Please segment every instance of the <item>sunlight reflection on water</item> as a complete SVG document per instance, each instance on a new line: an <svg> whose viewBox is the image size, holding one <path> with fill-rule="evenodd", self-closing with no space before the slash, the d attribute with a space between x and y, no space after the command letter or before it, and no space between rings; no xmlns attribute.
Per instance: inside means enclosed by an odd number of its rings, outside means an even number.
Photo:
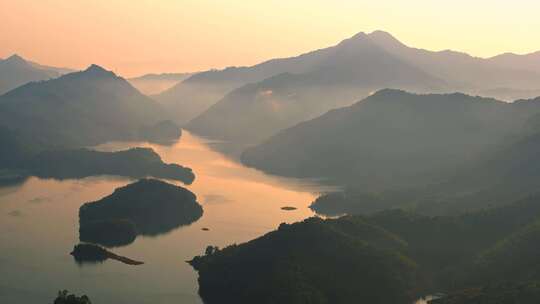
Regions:
<svg viewBox="0 0 540 304"><path fill-rule="evenodd" d="M225 246L250 240L276 228L283 222L295 222L314 215L308 207L318 193L331 190L309 181L272 177L253 169L247 168L232 159L210 149L204 140L185 132L180 141L172 146L162 146L145 143L111 143L99 146L100 150L112 151L138 146L152 147L167 163L178 163L192 168L197 176L193 185L185 186L195 193L204 209L204 216L192 225L180 228L159 237L139 237L132 245L112 249L115 253L146 262L140 266L128 266L111 260L101 264L80 267L73 260L69 253L78 240L78 209L83 203L99 199L109 194L116 188L129 183L129 179L105 176L62 181L31 178L21 184L0 189L0 244L2 276L0 276L0 303L45 303L53 299L59 289L66 289L79 294L88 294L94 303L187 303L201 303L197 293L197 275L185 261L201 253L207 245ZM292 211L280 210L285 204L299 209Z"/></svg>

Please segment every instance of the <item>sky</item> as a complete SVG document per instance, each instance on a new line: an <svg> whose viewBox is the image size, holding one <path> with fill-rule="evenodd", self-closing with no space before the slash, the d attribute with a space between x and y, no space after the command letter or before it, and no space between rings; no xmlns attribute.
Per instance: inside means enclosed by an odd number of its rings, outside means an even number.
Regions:
<svg viewBox="0 0 540 304"><path fill-rule="evenodd" d="M15 53L42 64L80 69L95 63L126 77L152 72L189 72L231 66L252 65L271 58L291 56L332 45L359 32L388 31L407 45L433 50L452 49L469 53L474 56L487 57L506 52L528 53L540 50L540 1L534 0L351 0L46 0L0 0L0 59Z"/></svg>

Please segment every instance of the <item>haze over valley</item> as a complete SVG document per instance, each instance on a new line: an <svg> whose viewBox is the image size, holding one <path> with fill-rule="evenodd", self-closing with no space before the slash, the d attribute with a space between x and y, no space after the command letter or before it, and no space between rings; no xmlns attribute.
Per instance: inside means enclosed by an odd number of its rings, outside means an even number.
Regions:
<svg viewBox="0 0 540 304"><path fill-rule="evenodd" d="M490 15L479 4L460 1L436 5L422 0L404 4L315 1L242 3L233 0L225 4L206 1L159 2L98 1L91 5L59 0L48 6L34 0L0 3L0 14L9 30L0 36L0 160L0 303L53 304L148 303L222 304L231 303L328 304L531 304L540 302L540 155L540 44L536 43L538 20L530 14L540 9L535 3L490 3Z"/></svg>

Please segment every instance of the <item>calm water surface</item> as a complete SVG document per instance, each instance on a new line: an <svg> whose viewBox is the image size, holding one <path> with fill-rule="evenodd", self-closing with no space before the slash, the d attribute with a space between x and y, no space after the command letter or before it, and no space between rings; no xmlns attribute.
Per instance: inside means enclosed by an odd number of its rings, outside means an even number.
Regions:
<svg viewBox="0 0 540 304"><path fill-rule="evenodd" d="M110 177L101 177L62 181L31 178L22 184L0 189L0 303L15 303L36 304L51 303L58 289L66 289L79 294L88 294L94 303L188 303L201 303L197 293L197 275L185 261L203 252L207 245L224 246L249 240L276 228L282 222L295 222L314 215L307 207L318 193L326 190L314 183L303 181L273 177L246 167L209 148L209 142L185 132L180 141L173 146L168 147L143 143L113 143L102 145L97 149L111 151L137 146L152 147L167 162L172 162L191 167L197 176L195 182L187 187L196 194L204 209L204 215L200 220L190 226L179 228L167 234L154 237L139 237L129 246L113 248L112 252L146 262L140 266L129 266L110 260L100 264L78 266L68 254L78 241L78 209L83 203L99 199L111 193L116 188L130 183L129 179ZM299 209L294 211L282 211L281 206L293 206ZM211 231L201 231L205 226Z"/></svg>

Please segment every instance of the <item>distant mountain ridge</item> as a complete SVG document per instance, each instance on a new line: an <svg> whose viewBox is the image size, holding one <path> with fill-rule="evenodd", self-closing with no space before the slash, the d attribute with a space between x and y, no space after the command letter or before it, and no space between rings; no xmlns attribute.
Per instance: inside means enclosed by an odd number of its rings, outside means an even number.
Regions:
<svg viewBox="0 0 540 304"><path fill-rule="evenodd" d="M492 57L487 60L491 62L502 67L509 68L525 70L533 71L540 74L540 51L522 55L511 53L507 53Z"/></svg>
<svg viewBox="0 0 540 304"><path fill-rule="evenodd" d="M42 65L32 62L26 60L20 56L15 54L4 60L0 59L0 95L5 93L29 82L36 81L47 80L52 78L56 78L62 75L73 71L69 69L52 67Z"/></svg>
<svg viewBox="0 0 540 304"><path fill-rule="evenodd" d="M449 50L437 52L408 47L386 32L376 31L370 34L360 33L332 47L290 58L272 60L252 67L234 68L197 74L179 84L177 88L186 88L197 86L201 89L227 84L226 89L231 91L207 110L189 122L186 127L197 134L214 138L238 142L257 143L282 130L306 120L314 118L331 109L349 105L379 89L391 88L423 93L440 93L460 91L475 95L502 96L506 99L534 97L540 86L540 71L510 67L495 63L496 59L484 59ZM174 103L173 89L166 94L170 94L167 104ZM242 83L250 82L236 89L231 88ZM214 97L227 90L217 90ZM272 73L276 73L263 80L258 80ZM186 98L196 104L197 99ZM526 61L527 57L519 57Z"/></svg>
<svg viewBox="0 0 540 304"><path fill-rule="evenodd" d="M214 104L230 91L246 84L258 82L281 73L302 73L310 71L311 67L326 57L329 49L321 49L294 57L269 60L251 67L229 67L222 70L213 70L197 73L160 94L154 97L171 111L175 113L177 121L181 123L185 123L203 112L209 107Z"/></svg>
<svg viewBox="0 0 540 304"><path fill-rule="evenodd" d="M168 89L169 89L178 83L193 75L195 73L163 73L159 74L147 74L137 77L127 79L131 84L144 94L149 95L154 95L159 94Z"/></svg>
<svg viewBox="0 0 540 304"><path fill-rule="evenodd" d="M135 80L172 80L179 81L187 78L194 74L195 73L162 73L158 74L154 73L148 73L150 74L145 74L141 76L129 78L128 81Z"/></svg>
<svg viewBox="0 0 540 304"><path fill-rule="evenodd" d="M497 57L486 59L472 56L468 54L451 50L437 51L431 51L410 47L404 44L388 33L381 31L376 31L368 35L370 39L376 44L388 52L401 59L431 74L446 80L450 85L452 91L460 91L471 94L474 94L483 90L493 89L503 87L518 89L539 89L538 82L540 79L540 69L530 69L523 64L519 65L503 64L499 63ZM527 61L531 61L532 58L516 55L522 62ZM537 63L540 64L540 56L539 58ZM497 98L498 96L488 96Z"/></svg>
<svg viewBox="0 0 540 304"><path fill-rule="evenodd" d="M307 64L303 64L303 73L283 73L254 84L249 84L233 91L205 112L191 121L186 127L195 133L220 139L251 143L259 142L278 131L323 114L329 110L352 104L360 96L365 96L382 87L400 88L418 92L445 91L448 86L444 80L429 74L392 55L371 41L369 35L362 33L343 41L334 47L303 55Z"/></svg>

